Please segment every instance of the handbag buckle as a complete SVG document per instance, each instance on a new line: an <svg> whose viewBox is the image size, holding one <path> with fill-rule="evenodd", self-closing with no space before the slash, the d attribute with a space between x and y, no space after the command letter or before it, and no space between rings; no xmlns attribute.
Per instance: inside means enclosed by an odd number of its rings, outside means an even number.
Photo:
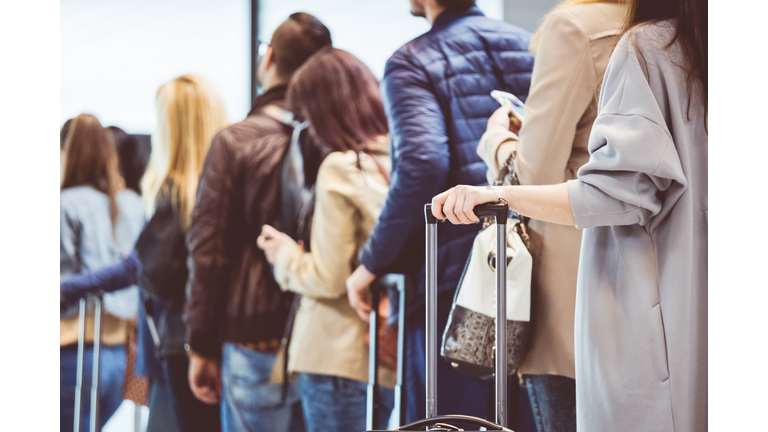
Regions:
<svg viewBox="0 0 768 432"><path fill-rule="evenodd" d="M496 264L497 260L495 251L491 251L488 255L487 259L489 267L495 272L496 272ZM508 255L506 258L506 263L508 267L514 257Z"/></svg>

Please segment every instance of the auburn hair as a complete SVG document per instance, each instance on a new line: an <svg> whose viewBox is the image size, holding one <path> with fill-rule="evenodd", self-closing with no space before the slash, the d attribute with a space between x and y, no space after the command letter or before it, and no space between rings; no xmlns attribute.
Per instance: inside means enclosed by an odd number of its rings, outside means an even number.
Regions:
<svg viewBox="0 0 768 432"><path fill-rule="evenodd" d="M685 69L687 74L688 108L689 112L693 93L698 88L701 92L706 117L708 110L708 4L707 0L626 0L628 7L622 36L639 25L667 20L674 20L676 28L675 34L666 47L672 46L676 41L680 41L685 62L681 67Z"/></svg>
<svg viewBox="0 0 768 432"><path fill-rule="evenodd" d="M72 120L65 135L64 149L65 153L64 169L60 189L63 190L80 186L89 186L105 194L109 200L110 217L114 234L117 222L120 216L116 198L117 192L123 188L123 182L120 176L114 142L111 133L101 125L94 115L82 114Z"/></svg>
<svg viewBox="0 0 768 432"><path fill-rule="evenodd" d="M168 188L172 204L183 230L188 228L194 207L198 182L206 155L215 134L229 123L224 105L218 93L208 81L196 75L183 75L159 87L156 98L157 114L157 127L152 136L152 151L147 172L142 180L142 189L148 213L152 213L158 195L163 188Z"/></svg>
<svg viewBox="0 0 768 432"><path fill-rule="evenodd" d="M358 58L346 51L330 47L326 47L310 58L302 67L298 69L289 83L287 96L291 107L298 116L308 121L310 134L322 145L333 151L342 151L368 152L367 144L377 137L388 133L387 118L380 94L378 81L370 70Z"/></svg>

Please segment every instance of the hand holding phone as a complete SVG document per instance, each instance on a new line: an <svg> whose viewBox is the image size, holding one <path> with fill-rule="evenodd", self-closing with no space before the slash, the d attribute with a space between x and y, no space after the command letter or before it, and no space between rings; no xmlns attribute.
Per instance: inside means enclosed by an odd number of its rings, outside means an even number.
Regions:
<svg viewBox="0 0 768 432"><path fill-rule="evenodd" d="M523 102L519 100L516 96L510 93L497 90L491 91L491 96L503 106L508 103L511 107L511 111L518 122L514 122L518 130L524 120L525 110L525 106Z"/></svg>

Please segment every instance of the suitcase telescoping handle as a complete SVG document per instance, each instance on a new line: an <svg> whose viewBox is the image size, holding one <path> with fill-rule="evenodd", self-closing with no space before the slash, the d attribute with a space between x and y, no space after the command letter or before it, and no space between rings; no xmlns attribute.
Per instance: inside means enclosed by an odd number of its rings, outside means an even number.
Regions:
<svg viewBox="0 0 768 432"><path fill-rule="evenodd" d="M100 369L102 334L103 297L101 293L97 293L94 297L94 325L93 360L90 403L90 431L94 432L101 429L99 426L99 399ZM73 432L80 432L80 421L82 408L81 404L83 387L82 386L84 369L86 316L86 298L80 298L79 305L78 340L76 385L75 396L75 406Z"/></svg>
<svg viewBox="0 0 768 432"><path fill-rule="evenodd" d="M506 397L507 389L506 310L506 254L506 222L509 209L506 203L488 203L477 206L472 210L479 217L492 217L496 220L497 238L496 293L495 354L496 423L503 427L507 426L507 416ZM437 417L437 379L436 375L437 355L437 219L433 216L431 204L425 204L425 217L427 225L426 242L427 257L426 280L426 326L427 330L426 341L427 401L427 419Z"/></svg>

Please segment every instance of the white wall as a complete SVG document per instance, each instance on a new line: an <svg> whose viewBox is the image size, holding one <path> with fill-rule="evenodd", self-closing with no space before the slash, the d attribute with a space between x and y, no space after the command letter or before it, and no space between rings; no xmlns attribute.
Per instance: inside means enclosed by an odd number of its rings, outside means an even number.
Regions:
<svg viewBox="0 0 768 432"><path fill-rule="evenodd" d="M60 122L84 112L94 114L104 126L116 125L131 133L150 133L155 127L155 94L160 85L184 73L198 74L211 81L224 100L230 119L237 122L246 115L250 105L250 0L136 0L110 1L88 0L61 0L61 69Z"/></svg>
<svg viewBox="0 0 768 432"><path fill-rule="evenodd" d="M278 25L294 12L307 12L317 17L330 29L334 46L349 51L363 61L378 78L382 77L386 60L401 46L412 39L429 30L430 27L426 19L410 16L410 2L405 0L260 0L258 35L260 40L268 41ZM503 0L478 0L478 5L486 15L499 20L503 19Z"/></svg>
<svg viewBox="0 0 768 432"><path fill-rule="evenodd" d="M503 15L505 21L518 26L533 33L540 25L545 14L563 0L504 0L504 11Z"/></svg>
<svg viewBox="0 0 768 432"><path fill-rule="evenodd" d="M155 126L155 94L160 85L184 73L198 74L210 80L223 97L231 121L238 121L246 115L250 105L250 0L61 0L61 22L60 123L81 113L92 113L105 125L116 125L131 133L150 134ZM406 0L260 0L259 39L268 40L275 28L292 12L303 11L314 14L330 28L335 45L351 52L363 60L377 77L381 77L386 60L400 46L429 29L427 20L410 16L410 2ZM504 15L504 0L478 0L478 6L490 17L501 20Z"/></svg>

